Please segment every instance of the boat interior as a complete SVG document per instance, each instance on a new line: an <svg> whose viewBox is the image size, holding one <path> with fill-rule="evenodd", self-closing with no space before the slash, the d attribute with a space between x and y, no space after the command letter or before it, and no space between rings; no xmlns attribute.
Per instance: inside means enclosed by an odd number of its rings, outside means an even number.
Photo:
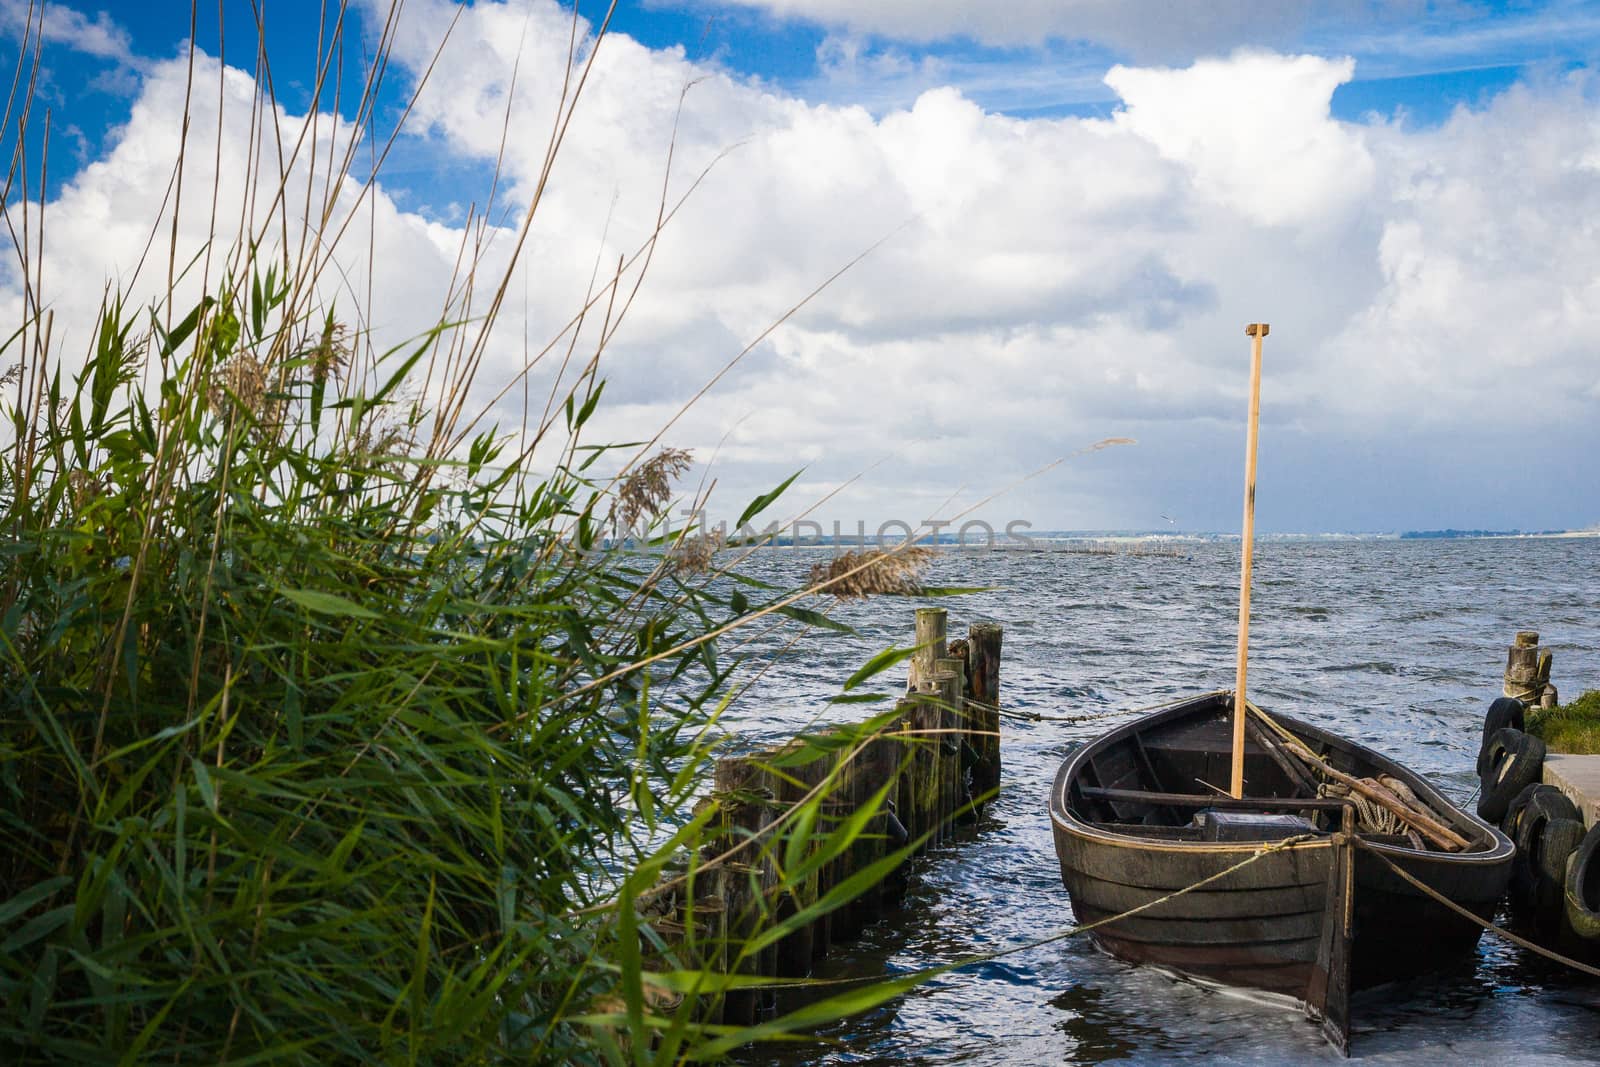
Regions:
<svg viewBox="0 0 1600 1067"><path fill-rule="evenodd" d="M1202 841L1260 841L1306 834L1330 834L1342 827L1352 804L1347 800L1319 795L1319 775L1252 716L1247 725L1244 761L1245 798L1230 797L1232 729L1231 697L1219 693L1208 706L1110 739L1090 752L1069 787L1068 808L1075 816L1104 830L1148 838ZM1370 765L1356 753L1318 736L1296 734L1303 744L1328 765L1353 777L1369 777L1388 770ZM1375 833L1356 827L1366 840L1408 848L1428 847L1416 835Z"/></svg>

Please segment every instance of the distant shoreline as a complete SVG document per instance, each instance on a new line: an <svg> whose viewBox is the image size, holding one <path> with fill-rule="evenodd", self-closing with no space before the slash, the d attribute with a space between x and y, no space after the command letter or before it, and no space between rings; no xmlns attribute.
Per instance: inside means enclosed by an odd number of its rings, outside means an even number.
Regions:
<svg viewBox="0 0 1600 1067"><path fill-rule="evenodd" d="M1438 530L1408 531L1398 535L1401 540L1456 540L1479 539L1537 538L1593 537L1600 536L1600 528L1573 531L1569 530L1544 530L1540 531L1461 529L1446 528Z"/></svg>
<svg viewBox="0 0 1600 1067"><path fill-rule="evenodd" d="M1025 541L969 541L964 544L946 535L936 538L919 538L915 543L922 547L960 551L1077 552L1088 554L1115 554L1115 548L1160 550L1178 554L1188 545L1239 541L1239 533L1116 532L1047 531L1030 534ZM1559 540L1600 538L1600 527L1580 530L1526 532L1508 531L1409 531L1402 533L1291 533L1257 534L1257 542L1454 541L1505 540ZM880 547L874 539L838 538L825 537L797 542L788 537L731 542L725 547L776 549L859 549ZM882 547L891 548L902 542L891 536Z"/></svg>

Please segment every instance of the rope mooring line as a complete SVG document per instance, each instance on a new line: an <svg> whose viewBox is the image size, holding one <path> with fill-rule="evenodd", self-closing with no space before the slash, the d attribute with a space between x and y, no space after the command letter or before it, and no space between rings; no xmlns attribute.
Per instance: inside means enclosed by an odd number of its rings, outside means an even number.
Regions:
<svg viewBox="0 0 1600 1067"><path fill-rule="evenodd" d="M1600 969L1571 958L1539 945L1483 918L1422 882L1357 836L1357 845L1383 861L1393 872L1432 899L1478 925L1487 931L1554 962L1564 965L1594 977L1600 977Z"/></svg>
<svg viewBox="0 0 1600 1067"><path fill-rule="evenodd" d="M971 958L955 966L965 966L1017 953L1094 930L1102 926L1131 917L1187 894L1239 871L1278 851L1314 840L1318 835L1302 834L1285 838L1257 850L1245 859L1189 885L1115 915L1088 923L1073 926L1027 943Z"/></svg>
<svg viewBox="0 0 1600 1067"><path fill-rule="evenodd" d="M1079 723L1102 720L1113 715L1120 715L1122 712L1099 712L1073 716L1054 715L1038 712L1024 711L1004 708L997 709L997 713L1004 718L1032 722Z"/></svg>
<svg viewBox="0 0 1600 1067"><path fill-rule="evenodd" d="M1124 717L1132 717L1163 708L1170 704L1170 700L1164 702L1131 709L1118 708L1086 713L1079 715L1054 715L1005 707L996 708L999 714L1004 717L1039 722L1077 723ZM1227 690L1217 690L1210 693L1201 694L1202 697L1225 693Z"/></svg>

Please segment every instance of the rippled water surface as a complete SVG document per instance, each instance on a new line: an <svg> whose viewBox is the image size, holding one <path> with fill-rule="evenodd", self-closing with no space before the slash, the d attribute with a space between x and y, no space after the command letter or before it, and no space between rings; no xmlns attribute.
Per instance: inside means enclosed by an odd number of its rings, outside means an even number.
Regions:
<svg viewBox="0 0 1600 1067"><path fill-rule="evenodd" d="M1196 543L1187 558L991 552L941 556L929 584L988 586L993 590L938 602L950 609L952 637L980 619L1005 625L1001 701L1012 712L1081 718L1073 722L1006 718L1003 793L980 827L922 861L902 914L879 922L854 944L837 948L823 976L906 971L1043 937L1073 923L1053 854L1045 794L1069 744L1126 721L1132 711L1176 696L1233 685L1238 544ZM1555 653L1554 679L1566 698L1600 685L1600 539L1454 541L1277 541L1258 544L1252 614L1250 694L1265 706L1311 720L1395 756L1465 802L1477 786L1472 770L1483 711L1498 692L1508 643L1519 628L1536 628ZM960 971L827 1035L839 1044L788 1056L791 1064L875 1063L1337 1062L1316 1028L1295 1011L1200 987L1106 957L1074 937ZM1475 956L1452 972L1358 994L1353 1003L1355 1059L1379 1063L1590 1063L1600 1059L1600 982L1567 973L1495 938L1484 937ZM912 601L880 599L836 610L861 636L778 633L749 638L744 651L775 659L741 707L740 733L783 738L813 720L849 674L876 650L911 641ZM762 552L746 569L776 581L796 582L824 551Z"/></svg>

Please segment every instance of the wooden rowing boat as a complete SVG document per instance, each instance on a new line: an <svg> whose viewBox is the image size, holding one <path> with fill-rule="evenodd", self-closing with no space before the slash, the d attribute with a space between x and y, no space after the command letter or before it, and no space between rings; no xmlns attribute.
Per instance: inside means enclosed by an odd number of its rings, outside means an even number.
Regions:
<svg viewBox="0 0 1600 1067"><path fill-rule="evenodd" d="M1233 759L1233 694L1224 690L1174 702L1079 747L1060 765L1049 805L1062 879L1079 923L1097 923L1149 904L1147 909L1094 928L1090 934L1103 949L1124 960L1158 965L1221 984L1288 995L1301 1002L1340 1050L1348 1050L1348 992L1356 988L1435 969L1473 948L1481 929L1396 875L1389 862L1444 897L1487 919L1505 892L1515 846L1496 828L1456 807L1425 779L1375 751L1299 721L1273 715L1282 737L1252 715L1242 753L1243 797L1227 793ZM1362 831L1350 800L1318 796L1316 764L1292 752L1297 742L1333 770L1359 780L1387 776L1406 784L1429 815L1467 843L1448 852L1413 835Z"/></svg>
<svg viewBox="0 0 1600 1067"><path fill-rule="evenodd" d="M1348 1051L1350 990L1431 970L1473 948L1482 930L1468 915L1488 919L1507 888L1515 847L1501 831L1456 807L1425 779L1378 753L1303 722L1267 715L1246 699L1262 343L1271 327L1254 322L1244 331L1252 338L1235 688L1174 702L1107 733L1071 753L1058 772L1049 801L1056 853L1076 917L1104 949L1127 960L1158 965L1222 984L1287 995L1301 1002L1340 1051Z"/></svg>

